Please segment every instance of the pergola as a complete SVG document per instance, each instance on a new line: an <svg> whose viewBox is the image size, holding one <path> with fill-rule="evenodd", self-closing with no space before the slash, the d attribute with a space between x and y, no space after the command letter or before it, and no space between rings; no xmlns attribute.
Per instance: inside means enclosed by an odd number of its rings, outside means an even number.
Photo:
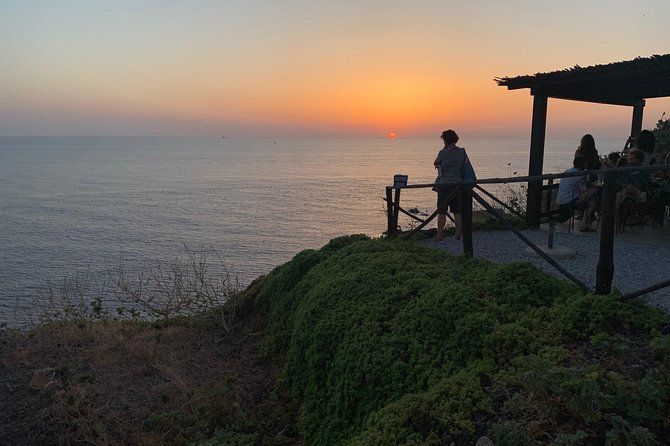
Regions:
<svg viewBox="0 0 670 446"><path fill-rule="evenodd" d="M543 166L548 98L552 98L632 107L631 136L637 135L642 128L643 112L646 99L670 96L670 54L665 54L608 64L585 67L577 66L564 70L513 77L496 78L497 85L506 87L510 90L529 88L533 99L533 106L529 166L529 176L542 175ZM528 186L526 222L531 226L538 226L540 222L542 187L542 181L530 181Z"/></svg>

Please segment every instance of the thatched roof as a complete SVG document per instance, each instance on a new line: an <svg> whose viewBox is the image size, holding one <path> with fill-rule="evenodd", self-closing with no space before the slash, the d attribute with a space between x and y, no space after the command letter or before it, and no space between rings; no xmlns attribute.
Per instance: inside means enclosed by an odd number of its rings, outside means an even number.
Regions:
<svg viewBox="0 0 670 446"><path fill-rule="evenodd" d="M531 94L565 99L622 105L634 105L644 99L670 96L670 54L640 57L633 60L586 67L575 66L575 67L557 71L512 77L494 78L499 86L504 86L511 90L525 88L531 88Z"/></svg>

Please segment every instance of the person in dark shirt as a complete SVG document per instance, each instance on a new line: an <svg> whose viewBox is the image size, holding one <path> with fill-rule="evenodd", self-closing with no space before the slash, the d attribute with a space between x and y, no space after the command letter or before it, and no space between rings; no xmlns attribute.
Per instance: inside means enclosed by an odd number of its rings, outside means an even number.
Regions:
<svg viewBox="0 0 670 446"><path fill-rule="evenodd" d="M621 176L620 180L621 190L617 195L617 200L619 203L619 216L618 231L623 232L625 225L642 217L640 210L640 206L647 202L647 192L652 179L649 171L630 171ZM645 158L645 154L638 150L630 150L627 155L629 166L643 166Z"/></svg>
<svg viewBox="0 0 670 446"><path fill-rule="evenodd" d="M656 142L654 134L648 130L642 130L638 135L635 140L636 144L636 149L643 153L644 157L641 165L651 165L655 164L655 159L653 154L655 149L655 144Z"/></svg>
<svg viewBox="0 0 670 446"><path fill-rule="evenodd" d="M602 166L602 164L597 150L594 137L590 134L585 134L581 139L580 144L575 153L575 157L580 157L584 158L586 165L586 169L591 170L599 170Z"/></svg>
<svg viewBox="0 0 670 446"><path fill-rule="evenodd" d="M631 171L625 176L624 183L623 194L627 196L633 196L638 197L640 193L645 192L651 182L651 176L649 171ZM630 166L644 166L645 154L638 150L633 150L628 153L628 161Z"/></svg>

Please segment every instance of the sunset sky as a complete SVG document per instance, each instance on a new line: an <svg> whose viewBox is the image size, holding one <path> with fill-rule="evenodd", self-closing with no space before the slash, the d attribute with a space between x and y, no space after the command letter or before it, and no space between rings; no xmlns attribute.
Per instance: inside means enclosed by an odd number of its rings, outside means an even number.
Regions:
<svg viewBox="0 0 670 446"><path fill-rule="evenodd" d="M432 135L449 126L476 135L528 135L532 102L527 90L510 92L493 84L494 76L523 74L627 59L670 52L670 1L645 1L412 1L320 0L168 1L115 1L1 1L0 7L0 135L197 135L262 136L382 136L395 131L400 137ZM555 136L589 132L622 136L630 129L630 108L584 104L553 100L549 106L549 133ZM648 100L644 126L651 126L670 105L669 99Z"/></svg>

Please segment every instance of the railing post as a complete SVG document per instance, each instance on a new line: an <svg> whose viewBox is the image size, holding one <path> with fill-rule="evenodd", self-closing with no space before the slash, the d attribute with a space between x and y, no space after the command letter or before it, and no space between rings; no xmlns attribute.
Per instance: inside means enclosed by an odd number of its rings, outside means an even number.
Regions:
<svg viewBox="0 0 670 446"><path fill-rule="evenodd" d="M553 179L549 177L546 192L547 192L545 202L545 207L544 211L548 213L551 209L552 196L553 186ZM551 215L549 215L549 228L548 241L547 245L548 249L553 249L554 243L554 238L555 224L552 219Z"/></svg>
<svg viewBox="0 0 670 446"><path fill-rule="evenodd" d="M551 210L552 193L553 187L553 179L549 178L551 179L548 179L547 190L546 188L547 193L545 201L545 209L543 209L547 212Z"/></svg>
<svg viewBox="0 0 670 446"><path fill-rule="evenodd" d="M400 195L401 189L397 188L394 188L395 192L394 200L393 205L393 235L397 234L398 222L400 211L399 212L400 206Z"/></svg>
<svg viewBox="0 0 670 446"><path fill-rule="evenodd" d="M617 177L615 173L609 172L605 172L604 179L602 210L602 215L600 241L599 257L596 274L596 294L607 294L611 293L614 268L613 255L615 223L615 216L616 194L617 193L616 182Z"/></svg>
<svg viewBox="0 0 670 446"><path fill-rule="evenodd" d="M387 236L391 237L391 236L395 235L395 228L393 224L394 217L393 206L394 208L392 192L393 187L387 185L386 190L387 216Z"/></svg>
<svg viewBox="0 0 670 446"><path fill-rule="evenodd" d="M464 254L472 256L473 254L472 228L473 208L473 198L471 192L471 188L467 186L463 186L460 191L460 201L462 225L462 234L463 250Z"/></svg>

